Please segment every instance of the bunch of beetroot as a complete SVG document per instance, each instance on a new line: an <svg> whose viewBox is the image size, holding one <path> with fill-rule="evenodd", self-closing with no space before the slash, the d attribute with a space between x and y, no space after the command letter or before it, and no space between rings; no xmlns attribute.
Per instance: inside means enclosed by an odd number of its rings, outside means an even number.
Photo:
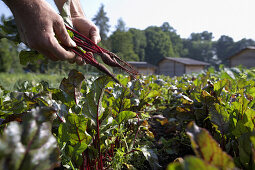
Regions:
<svg viewBox="0 0 255 170"><path fill-rule="evenodd" d="M99 55L104 63L112 67L117 67L125 71L133 78L135 78L138 73L133 67L119 57L113 53L104 49L105 48L100 47L88 38L72 28L68 26L66 26L67 30L71 31L73 35L71 36L77 45L78 46L70 49L74 52L74 53L82 58L86 63L91 65L95 67L101 71L112 77L118 84L119 82L116 78L105 66L101 64L93 57L92 53L95 54Z"/></svg>

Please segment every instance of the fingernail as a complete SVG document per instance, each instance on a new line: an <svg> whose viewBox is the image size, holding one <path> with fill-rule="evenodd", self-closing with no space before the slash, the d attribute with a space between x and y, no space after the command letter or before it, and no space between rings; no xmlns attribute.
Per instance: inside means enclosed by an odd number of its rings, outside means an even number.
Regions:
<svg viewBox="0 0 255 170"><path fill-rule="evenodd" d="M71 46L76 47L77 46L75 42L71 39L70 43L71 41Z"/></svg>

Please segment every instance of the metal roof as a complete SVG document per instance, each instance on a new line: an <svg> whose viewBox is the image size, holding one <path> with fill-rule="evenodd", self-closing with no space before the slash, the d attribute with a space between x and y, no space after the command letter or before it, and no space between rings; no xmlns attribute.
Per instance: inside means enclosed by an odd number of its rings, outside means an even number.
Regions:
<svg viewBox="0 0 255 170"><path fill-rule="evenodd" d="M133 66L143 68L147 67L146 68L150 67L151 68L155 68L157 67L153 65L146 62L139 62L133 61L129 61L127 62Z"/></svg>
<svg viewBox="0 0 255 170"><path fill-rule="evenodd" d="M189 58L178 58L166 57L159 61L160 62L161 62L165 59L181 63L187 65L211 65L208 63L196 60Z"/></svg>
<svg viewBox="0 0 255 170"><path fill-rule="evenodd" d="M229 58L235 57L235 56L239 55L245 51L250 50L255 50L255 46L249 46L247 47L242 49L236 53L228 57Z"/></svg>

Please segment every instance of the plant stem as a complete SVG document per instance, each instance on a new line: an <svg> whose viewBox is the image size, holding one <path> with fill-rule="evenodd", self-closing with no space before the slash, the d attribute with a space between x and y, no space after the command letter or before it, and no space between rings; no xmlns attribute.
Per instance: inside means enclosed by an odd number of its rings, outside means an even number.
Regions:
<svg viewBox="0 0 255 170"><path fill-rule="evenodd" d="M98 151L99 154L98 167L100 170L103 170L102 153L101 155L100 144L100 132L99 134L100 130L99 126L100 128L99 115L99 105L100 99L97 104L97 119L96 117L97 123L97 137Z"/></svg>
<svg viewBox="0 0 255 170"><path fill-rule="evenodd" d="M138 127L137 131L135 135L135 137L131 146L133 147L135 143L135 141L137 137L139 130L140 124L139 126L140 123L138 113L136 116L138 119ZM130 149L132 149L131 147Z"/></svg>

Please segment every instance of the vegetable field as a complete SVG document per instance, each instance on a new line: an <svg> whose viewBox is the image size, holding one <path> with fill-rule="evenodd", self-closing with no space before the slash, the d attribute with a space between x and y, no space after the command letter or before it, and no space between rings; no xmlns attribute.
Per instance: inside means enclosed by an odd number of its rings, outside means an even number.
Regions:
<svg viewBox="0 0 255 170"><path fill-rule="evenodd" d="M118 75L117 78L123 86L116 83L108 76L94 77L87 78L81 73L76 70L71 70L68 76L61 81L59 88L53 88L45 81L35 84L26 81L20 84L15 91L10 91L1 86L0 93L0 169L127 169L246 169L254 169L255 151L254 117L255 77L255 70L236 68L229 69L221 67L219 72L211 68L203 73L172 78L161 76L141 76L135 80L123 75Z"/></svg>

